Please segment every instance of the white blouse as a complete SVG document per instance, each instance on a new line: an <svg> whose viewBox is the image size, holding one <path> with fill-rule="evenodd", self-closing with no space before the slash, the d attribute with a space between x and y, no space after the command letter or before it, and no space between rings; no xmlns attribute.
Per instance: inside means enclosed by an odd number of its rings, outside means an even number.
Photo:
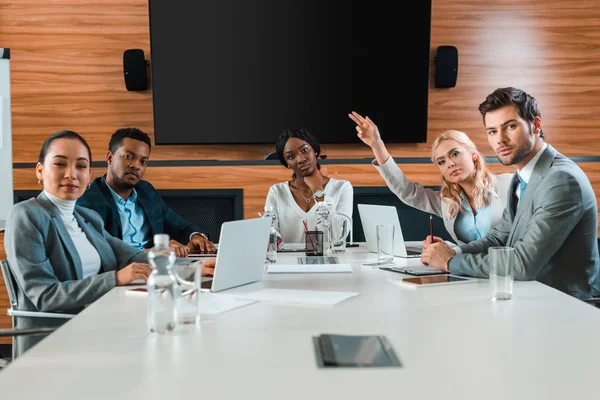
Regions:
<svg viewBox="0 0 600 400"><path fill-rule="evenodd" d="M265 206L272 206L278 218L280 232L284 243L304 243L305 239L305 233L302 220L306 221L309 230L314 230L317 222L316 213L316 203L312 201L312 207L308 212L304 212L297 203L293 196L289 186L289 182L283 182L272 185L270 189L266 201ZM349 181L341 180L330 178L323 190L325 194L324 201L333 204L337 213L347 218L351 221L353 209L353 188Z"/></svg>
<svg viewBox="0 0 600 400"><path fill-rule="evenodd" d="M98 252L88 239L83 230L82 230L74 216L74 209L76 201L63 200L45 191L44 192L49 200L58 208L63 222L74 244L82 264L83 278L96 274L100 271L101 263L100 257Z"/></svg>

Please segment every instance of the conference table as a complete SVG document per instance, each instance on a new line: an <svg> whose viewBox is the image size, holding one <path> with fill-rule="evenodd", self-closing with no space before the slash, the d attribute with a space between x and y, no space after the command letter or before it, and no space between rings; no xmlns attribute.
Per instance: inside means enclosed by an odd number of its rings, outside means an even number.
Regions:
<svg viewBox="0 0 600 400"><path fill-rule="evenodd" d="M474 283L412 289L397 286L390 282L405 275L361 265L377 258L361 245L338 256L341 262L351 264L353 273L301 274L265 274L263 280L226 291L242 294L268 288L355 292L359 294L332 306L292 305L260 302L212 316L203 316L199 326L185 325L167 334L148 333L146 326L146 297L128 295L128 287L115 288L56 331L0 373L0 395L7 399L299 399L356 399L379 398L410 399L549 399L599 398L598 367L600 360L600 310L538 282L515 282L513 300L492 302L487 279ZM385 335L393 347L402 367L376 368L318 368L312 338L324 333L354 335ZM299 255L295 253L278 253L278 263L292 263ZM398 265L419 263L418 259L409 260L395 259Z"/></svg>

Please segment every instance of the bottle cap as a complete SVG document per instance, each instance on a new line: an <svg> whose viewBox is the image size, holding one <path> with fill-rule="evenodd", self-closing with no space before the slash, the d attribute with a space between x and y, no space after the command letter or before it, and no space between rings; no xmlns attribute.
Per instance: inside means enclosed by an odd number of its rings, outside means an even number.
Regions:
<svg viewBox="0 0 600 400"><path fill-rule="evenodd" d="M153 239L155 247L156 246L169 246L169 235L167 234L155 234Z"/></svg>

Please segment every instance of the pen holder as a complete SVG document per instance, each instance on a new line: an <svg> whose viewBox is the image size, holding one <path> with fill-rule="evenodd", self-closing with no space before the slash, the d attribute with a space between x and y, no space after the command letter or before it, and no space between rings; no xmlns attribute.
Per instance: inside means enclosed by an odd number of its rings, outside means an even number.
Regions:
<svg viewBox="0 0 600 400"><path fill-rule="evenodd" d="M305 233L306 256L324 256L323 248L324 250L323 241L323 231L309 231Z"/></svg>

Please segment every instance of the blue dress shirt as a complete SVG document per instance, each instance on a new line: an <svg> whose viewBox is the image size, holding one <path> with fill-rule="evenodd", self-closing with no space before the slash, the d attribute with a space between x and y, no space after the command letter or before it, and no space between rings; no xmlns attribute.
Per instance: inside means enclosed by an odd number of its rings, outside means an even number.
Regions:
<svg viewBox="0 0 600 400"><path fill-rule="evenodd" d="M457 237L463 242L468 243L486 236L491 228L491 207L489 204L486 206L479 209L475 216L473 213L470 205L467 199L461 193L462 207L457 216L454 226Z"/></svg>
<svg viewBox="0 0 600 400"><path fill-rule="evenodd" d="M107 185L115 201L120 217L123 236L122 240L133 247L144 250L150 239L150 229L149 224L145 224L145 218L144 213L141 207L137 202L137 193L134 188L132 193L125 202L108 184Z"/></svg>

